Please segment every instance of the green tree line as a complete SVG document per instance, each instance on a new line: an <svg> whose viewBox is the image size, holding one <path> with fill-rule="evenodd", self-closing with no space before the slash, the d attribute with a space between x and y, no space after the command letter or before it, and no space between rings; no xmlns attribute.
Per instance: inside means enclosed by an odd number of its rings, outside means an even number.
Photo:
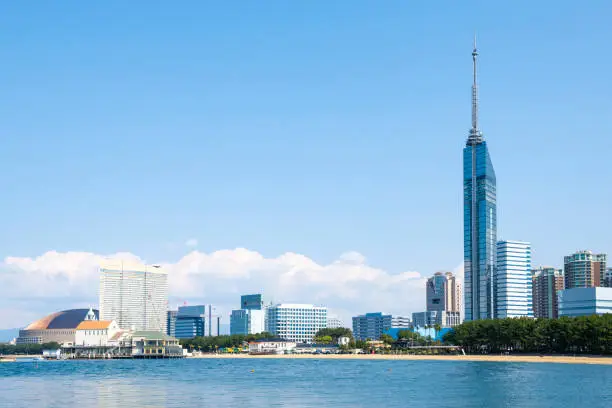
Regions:
<svg viewBox="0 0 612 408"><path fill-rule="evenodd" d="M41 355L43 350L54 350L59 348L60 346L58 343L52 342L51 343L39 344L23 344L15 345L0 343L0 355Z"/></svg>
<svg viewBox="0 0 612 408"><path fill-rule="evenodd" d="M214 336L196 337L192 339L181 339L180 344L185 348L189 350L195 350L209 352L222 348L230 348L241 347L244 343L260 339L272 338L276 337L272 334L264 332L264 333L245 335L226 335Z"/></svg>
<svg viewBox="0 0 612 408"><path fill-rule="evenodd" d="M544 319L516 318L469 321L455 327L453 331L446 334L443 339L445 343L461 346L469 353L493 353L508 352L531 353L586 354L612 354L612 314L599 315L570 318L562 317L558 319Z"/></svg>

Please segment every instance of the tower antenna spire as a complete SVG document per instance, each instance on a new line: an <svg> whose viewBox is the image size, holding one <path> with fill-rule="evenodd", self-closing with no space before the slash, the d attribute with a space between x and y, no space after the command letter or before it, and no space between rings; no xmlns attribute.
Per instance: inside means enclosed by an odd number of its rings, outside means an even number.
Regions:
<svg viewBox="0 0 612 408"><path fill-rule="evenodd" d="M477 72L477 60L478 54L476 42L476 35L474 35L474 41L472 54L473 62L473 73L472 96L472 126L468 140L468 144L475 144L479 143L483 141L482 135L478 128L478 95Z"/></svg>

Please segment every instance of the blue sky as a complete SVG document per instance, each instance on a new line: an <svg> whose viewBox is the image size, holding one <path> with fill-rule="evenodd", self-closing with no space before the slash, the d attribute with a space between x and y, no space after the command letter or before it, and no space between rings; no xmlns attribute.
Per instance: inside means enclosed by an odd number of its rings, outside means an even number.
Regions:
<svg viewBox="0 0 612 408"><path fill-rule="evenodd" d="M60 4L12 2L3 4L0 14L0 113L0 186L4 192L0 214L0 257L37 257L50 250L100 253L131 252L151 262L177 262L186 252L183 242L194 237L201 252L244 247L271 258L293 251L326 265L348 250L365 255L367 263L392 273L417 270L423 275L456 268L462 261L462 202L461 155L470 124L471 46L476 31L480 53L480 122L492 156L498 180L498 238L532 241L534 263L561 266L563 256L580 248L610 253L610 167L612 91L609 18L612 7L607 1L592 1L580 6L574 2L474 2L334 1L192 2L110 1L94 5L68 0Z"/></svg>

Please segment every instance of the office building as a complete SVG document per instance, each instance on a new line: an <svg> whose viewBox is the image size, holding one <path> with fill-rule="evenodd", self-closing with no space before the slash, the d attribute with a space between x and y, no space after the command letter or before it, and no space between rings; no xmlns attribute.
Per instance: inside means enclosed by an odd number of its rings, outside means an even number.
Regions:
<svg viewBox="0 0 612 408"><path fill-rule="evenodd" d="M327 321L327 328L342 328L344 327L344 323L336 316L328 316Z"/></svg>
<svg viewBox="0 0 612 408"><path fill-rule="evenodd" d="M167 313L167 330L166 334L170 336L175 337L176 321L178 311L168 310Z"/></svg>
<svg viewBox="0 0 612 408"><path fill-rule="evenodd" d="M540 267L532 270L532 290L534 317L539 318L558 318L558 291L564 290L564 278L562 270L551 267Z"/></svg>
<svg viewBox="0 0 612 408"><path fill-rule="evenodd" d="M178 339L190 339L196 337L201 337L205 335L206 311L206 305L194 305L192 306L182 306L178 308L175 324L175 333L174 337Z"/></svg>
<svg viewBox="0 0 612 408"><path fill-rule="evenodd" d="M478 126L478 118L477 51L475 44L473 52L472 125L463 153L464 236L464 312L466 321L490 318L494 316L493 293L493 277L495 266L495 258L497 235L496 177L486 142Z"/></svg>
<svg viewBox="0 0 612 408"><path fill-rule="evenodd" d="M356 340L379 340L381 336L384 332L392 327L392 316L377 312L379 313L367 313L363 315L356 316L352 318L353 330L353 335Z"/></svg>
<svg viewBox="0 0 612 408"><path fill-rule="evenodd" d="M497 266L495 274L494 296L495 304L495 318L533 317L532 287L531 266L531 247L529 243L518 241L499 241L497 244Z"/></svg>
<svg viewBox="0 0 612 408"><path fill-rule="evenodd" d="M121 329L130 330L144 330L159 331L163 333L167 333L167 314L168 292L167 274L159 265L144 265L122 261L106 261L100 267L100 291L99 295L100 319L108 321L115 320Z"/></svg>
<svg viewBox="0 0 612 408"><path fill-rule="evenodd" d="M432 327L438 325L442 328L448 328L461 324L461 319L460 312L444 311L438 311L434 310L434 311L417 312L412 314L412 323L415 328Z"/></svg>
<svg viewBox="0 0 612 408"><path fill-rule="evenodd" d="M261 333L266 331L265 323L266 321L266 305L261 294L253 294L249 295L242 295L240 301L241 309L235 310L232 311L230 317L230 334L235 335L244 335Z"/></svg>
<svg viewBox="0 0 612 408"><path fill-rule="evenodd" d="M407 316L392 316L391 323L391 328L406 329L411 328L412 326L411 319Z"/></svg>
<svg viewBox="0 0 612 408"><path fill-rule="evenodd" d="M461 308L461 285L457 281L456 277L450 272L443 273L441 272L437 272L426 281L426 311L447 311L460 312Z"/></svg>
<svg viewBox="0 0 612 408"><path fill-rule="evenodd" d="M580 316L600 315L612 313L612 288L593 287L587 288L572 288L559 291L559 316L575 317Z"/></svg>
<svg viewBox="0 0 612 408"><path fill-rule="evenodd" d="M327 320L327 308L308 304L278 304L267 307L266 331L286 340L293 341L297 343L311 343L313 338L320 329L326 328Z"/></svg>
<svg viewBox="0 0 612 408"><path fill-rule="evenodd" d="M253 294L249 295L241 295L241 310L264 310L265 308L263 296L260 294Z"/></svg>
<svg viewBox="0 0 612 408"><path fill-rule="evenodd" d="M596 287L602 286L606 269L606 262L607 258L606 254L594 254L590 251L586 250L584 251L579 251L571 255L564 257L564 267L565 289L579 288Z"/></svg>
<svg viewBox="0 0 612 408"><path fill-rule="evenodd" d="M235 335L259 334L265 331L265 316L266 312L265 310L251 309L244 310L240 309L238 310L232 310L230 317L230 334Z"/></svg>

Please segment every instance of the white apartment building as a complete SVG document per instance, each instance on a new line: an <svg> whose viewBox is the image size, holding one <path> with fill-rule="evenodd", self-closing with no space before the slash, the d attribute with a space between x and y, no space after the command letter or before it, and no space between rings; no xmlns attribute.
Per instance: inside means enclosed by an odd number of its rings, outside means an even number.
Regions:
<svg viewBox="0 0 612 408"><path fill-rule="evenodd" d="M166 333L167 325L167 315L168 293L167 272L157 265L144 265L136 263L123 261L106 261L100 265L100 291L99 296L100 320L115 320L121 329L130 330L148 330Z"/></svg>
<svg viewBox="0 0 612 408"><path fill-rule="evenodd" d="M410 317L406 316L392 316L391 325L392 329L393 328L407 329L411 327L411 321Z"/></svg>
<svg viewBox="0 0 612 408"><path fill-rule="evenodd" d="M314 336L321 329L327 327L327 308L308 304L277 304L267 308L266 331L286 340L298 343L311 343Z"/></svg>
<svg viewBox="0 0 612 408"><path fill-rule="evenodd" d="M497 244L497 266L494 277L494 296L495 318L528 317L533 317L531 263L531 248L530 243L518 241L499 241Z"/></svg>

